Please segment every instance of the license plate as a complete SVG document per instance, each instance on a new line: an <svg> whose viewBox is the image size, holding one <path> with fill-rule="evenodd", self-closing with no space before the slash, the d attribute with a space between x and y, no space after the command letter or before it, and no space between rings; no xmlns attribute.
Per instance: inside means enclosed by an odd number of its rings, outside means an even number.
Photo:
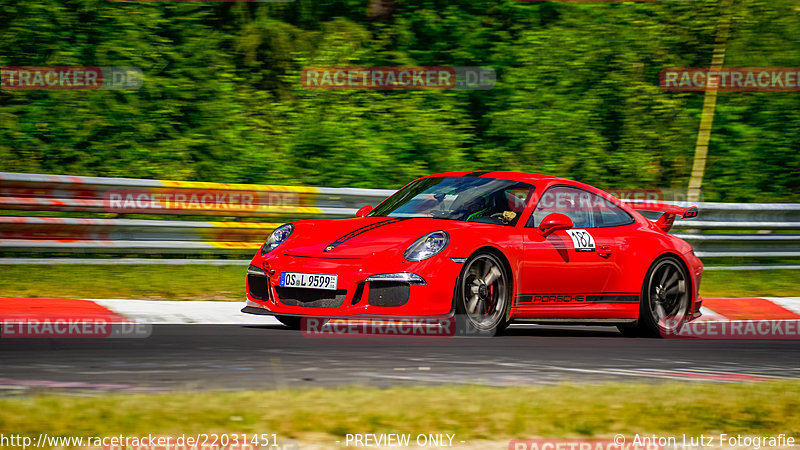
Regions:
<svg viewBox="0 0 800 450"><path fill-rule="evenodd" d="M338 276L329 274L293 273L295 272L282 272L280 279L280 286L285 287L308 288L317 289L336 290Z"/></svg>

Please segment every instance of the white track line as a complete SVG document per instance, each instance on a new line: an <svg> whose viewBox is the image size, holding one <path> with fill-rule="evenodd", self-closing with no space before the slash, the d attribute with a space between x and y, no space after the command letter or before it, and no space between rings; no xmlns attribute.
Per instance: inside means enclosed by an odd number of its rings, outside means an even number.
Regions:
<svg viewBox="0 0 800 450"><path fill-rule="evenodd" d="M155 324L234 324L270 325L279 323L274 317L247 314L240 311L244 306L244 302L206 301L170 301L115 299L86 299L101 305L134 321Z"/></svg>

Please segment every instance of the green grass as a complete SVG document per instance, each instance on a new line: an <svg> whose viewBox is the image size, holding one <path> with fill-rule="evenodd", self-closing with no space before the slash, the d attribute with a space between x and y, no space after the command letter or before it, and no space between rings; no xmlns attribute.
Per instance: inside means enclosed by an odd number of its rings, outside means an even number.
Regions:
<svg viewBox="0 0 800 450"><path fill-rule="evenodd" d="M0 265L0 297L100 298L123 298L173 300L216 300L243 301L245 294L245 274L246 266L176 265L60 265L56 263L51 266L39 265Z"/></svg>
<svg viewBox="0 0 800 450"><path fill-rule="evenodd" d="M233 266L189 265L184 266L130 265L111 266L103 265L54 265L50 266L30 265L0 265L0 297L110 298L160 299L165 300L213 300L242 301L244 297L245 267ZM766 270L762 271L705 271L700 294L705 297L794 296L800 296L800 270Z"/></svg>
<svg viewBox="0 0 800 450"><path fill-rule="evenodd" d="M738 271L715 270L704 272L701 284L701 296L710 298L717 297L727 297L736 298L758 296L800 296L800 270L776 270Z"/></svg>
<svg viewBox="0 0 800 450"><path fill-rule="evenodd" d="M31 436L46 432L52 435L147 435L175 436L185 433L277 433L280 438L331 442L348 433L455 433L458 440L527 438L532 437L610 437L617 433L631 436L636 433L668 435L714 433L760 435L785 433L800 437L800 382L788 381L753 384L715 384L671 383L652 385L626 385L620 384L498 388L472 386L320 389L301 391L203 392L165 394L114 395L88 398L50 395L2 399L0 403L0 430Z"/></svg>

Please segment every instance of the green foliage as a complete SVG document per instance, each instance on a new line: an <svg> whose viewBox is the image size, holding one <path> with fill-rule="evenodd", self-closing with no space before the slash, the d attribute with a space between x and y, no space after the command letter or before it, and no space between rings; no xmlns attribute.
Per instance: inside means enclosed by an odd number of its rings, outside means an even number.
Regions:
<svg viewBox="0 0 800 450"><path fill-rule="evenodd" d="M139 91L0 91L0 170L7 171L214 181L396 188L422 174L461 169L503 169L562 175L604 187L682 188L688 185L703 93L664 92L658 85L659 72L666 67L705 67L710 63L720 10L718 1L672 2L525 2L513 0L409 0L398 3L391 19L376 21L367 18L368 0L299 0L289 3L187 3L113 2L106 0L0 0L0 66L138 66L146 76ZM800 99L796 92L733 92L720 94L704 188L707 200L738 201L800 200ZM498 85L490 91L315 91L302 89L298 77L305 66L491 66L498 72ZM800 17L792 0L737 0L734 4L726 67L797 66Z"/></svg>

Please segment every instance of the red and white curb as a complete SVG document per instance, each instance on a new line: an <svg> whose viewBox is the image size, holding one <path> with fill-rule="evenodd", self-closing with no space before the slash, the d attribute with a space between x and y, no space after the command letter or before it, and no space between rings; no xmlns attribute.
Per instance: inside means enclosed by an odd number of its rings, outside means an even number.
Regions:
<svg viewBox="0 0 800 450"><path fill-rule="evenodd" d="M697 320L704 321L726 321L749 320L800 320L800 297L763 297L761 298L711 298L703 299L702 316Z"/></svg>
<svg viewBox="0 0 800 450"><path fill-rule="evenodd" d="M103 320L110 323L130 322L156 324L204 324L261 325L278 324L277 320L270 316L251 315L240 312L245 302L207 301L172 301L113 299L60 299L38 298L0 298L0 321L53 321L57 320L86 321ZM701 321L780 320L800 320L800 297L761 297L757 298L704 298Z"/></svg>
<svg viewBox="0 0 800 450"><path fill-rule="evenodd" d="M90 321L100 320L110 323L132 322L154 324L217 324L250 325L279 324L272 316L257 316L240 312L245 302L209 301L172 301L113 299L53 299L31 298L0 298L0 322L11 321L53 321L57 320L80 321Z"/></svg>

